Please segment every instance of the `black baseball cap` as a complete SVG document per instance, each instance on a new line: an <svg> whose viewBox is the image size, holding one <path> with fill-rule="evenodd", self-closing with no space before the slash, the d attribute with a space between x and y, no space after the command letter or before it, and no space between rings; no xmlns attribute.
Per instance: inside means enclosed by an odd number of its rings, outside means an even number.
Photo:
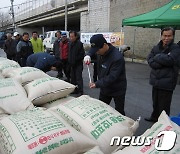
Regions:
<svg viewBox="0 0 180 154"><path fill-rule="evenodd" d="M95 54L99 49L103 47L104 43L107 43L106 39L104 38L102 34L97 34L93 35L90 39L90 41L91 47L89 52L92 54Z"/></svg>

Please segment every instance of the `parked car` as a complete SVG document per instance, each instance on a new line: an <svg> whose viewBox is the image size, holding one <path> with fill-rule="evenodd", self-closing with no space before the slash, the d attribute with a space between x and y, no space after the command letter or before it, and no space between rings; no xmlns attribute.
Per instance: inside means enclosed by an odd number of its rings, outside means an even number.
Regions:
<svg viewBox="0 0 180 154"><path fill-rule="evenodd" d="M45 37L43 41L43 44L45 48L46 52L52 52L53 50L53 45L56 39L57 39L56 34L57 30L55 31L49 31L45 33ZM69 36L69 32L67 31L60 31L62 32L66 32L67 36L68 38Z"/></svg>

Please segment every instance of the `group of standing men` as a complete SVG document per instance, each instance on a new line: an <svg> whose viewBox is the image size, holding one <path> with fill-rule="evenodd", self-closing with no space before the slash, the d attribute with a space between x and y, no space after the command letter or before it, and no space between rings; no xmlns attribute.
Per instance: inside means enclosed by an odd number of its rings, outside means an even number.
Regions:
<svg viewBox="0 0 180 154"><path fill-rule="evenodd" d="M54 60L61 62L62 67L58 71L58 77L60 78L63 76L62 69L67 77L67 81L77 86L77 87L74 93L83 94L83 80L82 76L83 66L83 58L86 65L90 65L92 56L97 56L97 69L98 77L97 81L89 83L89 88L100 88L99 99L109 105L113 97L115 104L115 109L122 114L125 115L124 107L125 103L125 97L127 85L125 66L125 62L123 56L119 50L110 44L105 39L102 34L97 34L92 36L90 40L91 48L87 55L84 57L85 54L83 46L79 39L78 33L74 31L69 31L69 36L70 40L67 39L67 35L60 32L62 31L57 31L57 40L55 41L53 50L54 52ZM173 92L175 88L178 76L179 66L180 68L180 49L179 45L174 43L175 29L168 27L161 30L161 40L152 50L148 56L147 60L149 65L151 68L150 83L153 87L152 89L153 111L150 117L144 119L147 121L156 122L159 116L164 109L169 116L170 112L170 108L172 97ZM23 33L22 39L17 45L17 55L21 53L26 58L29 56L30 62L33 63L33 58L31 59L29 55L32 54L34 49L38 48L37 44L32 39L32 45L29 41L29 36L27 33ZM8 55L8 52L6 52L9 58L13 55ZM6 45L10 42L6 41ZM22 62L22 66L26 63ZM36 57L36 61L39 61ZM39 51L35 50L37 52Z"/></svg>
<svg viewBox="0 0 180 154"><path fill-rule="evenodd" d="M32 37L29 41L29 34L26 32L24 32L22 36L17 32L14 32L14 40L11 33L7 33L7 38L4 45L4 50L6 53L8 59L17 61L20 65L21 67L26 66L26 61L29 56L34 53L40 52L44 52L44 47L41 39L39 37L38 39L38 34L35 30L33 33L32 31Z"/></svg>
<svg viewBox="0 0 180 154"><path fill-rule="evenodd" d="M67 79L65 80L75 85L77 85L77 86L74 92L76 94L82 95L83 93L83 80L82 76L83 66L83 60L85 53L84 49L83 44L79 39L79 34L75 31L70 31L69 34L69 39L67 38L67 34L63 32L61 34L61 31L57 31L56 36L57 36L57 40L54 42L53 49L54 54L56 59L60 61L62 65L61 69L58 70L58 77L61 78L63 77L63 70Z"/></svg>
<svg viewBox="0 0 180 154"><path fill-rule="evenodd" d="M61 31L57 31L56 34L57 39L54 43L53 48L54 55L50 55L49 53L45 53L44 51L44 47L42 41L38 36L38 32L32 32L32 37L30 40L29 35L26 31L22 36L21 39L19 33L15 32L14 35L15 39L12 39L12 36L9 32L7 35L7 39L5 42L4 46L4 50L7 54L7 58L13 60L17 61L20 65L21 67L28 66L35 67L42 70L46 72L52 70L57 70L58 72L58 78L62 78L63 76L63 71L67 79L65 79L65 80L77 86L74 92L76 94L82 95L83 93L83 80L82 76L83 66L83 60L85 53L82 42L80 42L78 33L75 31L70 31L69 34L69 38L68 40L67 35L65 32L61 33Z"/></svg>

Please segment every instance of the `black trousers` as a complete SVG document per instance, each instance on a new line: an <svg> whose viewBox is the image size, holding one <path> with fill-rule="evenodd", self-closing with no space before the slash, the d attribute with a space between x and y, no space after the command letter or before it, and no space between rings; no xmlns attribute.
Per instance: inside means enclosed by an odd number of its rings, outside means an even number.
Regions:
<svg viewBox="0 0 180 154"><path fill-rule="evenodd" d="M63 67L63 63L60 67L59 65L58 71L57 69L58 73L57 77L61 78L62 76L63 78L63 72L62 71ZM57 61L61 63L63 62L59 59L61 58L56 58Z"/></svg>
<svg viewBox="0 0 180 154"><path fill-rule="evenodd" d="M124 107L125 99L125 94L124 94L117 96L109 96L105 95L100 92L99 99L100 100L109 105L113 97L115 104L115 109L120 113L123 115L125 115Z"/></svg>
<svg viewBox="0 0 180 154"><path fill-rule="evenodd" d="M62 59L62 68L64 72L64 73L68 80L70 80L70 66L67 59Z"/></svg>
<svg viewBox="0 0 180 154"><path fill-rule="evenodd" d="M7 54L7 59L17 61L16 56L17 55L12 56Z"/></svg>
<svg viewBox="0 0 180 154"><path fill-rule="evenodd" d="M71 77L70 75L71 79L71 83L78 86L77 91L79 93L83 93L83 81L82 74L83 68L83 64L78 64L80 65L71 66L71 75L70 73Z"/></svg>
<svg viewBox="0 0 180 154"><path fill-rule="evenodd" d="M98 77L96 76L98 76L97 69L97 62L94 62L93 70L94 68L93 77L93 81L96 82Z"/></svg>
<svg viewBox="0 0 180 154"><path fill-rule="evenodd" d="M152 118L157 120L163 110L165 110L165 111L167 114L168 116L170 113L170 108L172 97L173 91L158 89L154 87L153 86L152 93L153 107L153 111L151 115Z"/></svg>
<svg viewBox="0 0 180 154"><path fill-rule="evenodd" d="M26 65L27 58L23 58L19 57L18 56L17 61L21 67L25 67Z"/></svg>

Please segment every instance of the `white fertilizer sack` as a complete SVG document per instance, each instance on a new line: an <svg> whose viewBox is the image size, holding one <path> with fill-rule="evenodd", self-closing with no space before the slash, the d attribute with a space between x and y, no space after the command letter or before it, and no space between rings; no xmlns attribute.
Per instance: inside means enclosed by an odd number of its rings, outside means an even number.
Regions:
<svg viewBox="0 0 180 154"><path fill-rule="evenodd" d="M96 142L77 131L61 118L55 114L49 111L45 111L40 108L35 108L32 110L24 111L14 114L2 119L0 122L0 148L1 154L42 154L46 153L51 154L80 154L85 152L91 149L97 145Z"/></svg>
<svg viewBox="0 0 180 154"><path fill-rule="evenodd" d="M1 79L0 82L0 109L2 109L5 113L12 114L20 111L25 110L32 104L27 97L27 95L24 89L21 85L20 83L15 80L11 78L6 78L8 79Z"/></svg>
<svg viewBox="0 0 180 154"><path fill-rule="evenodd" d="M139 122L135 122L135 121L127 117L122 115L118 112L108 105L98 100L85 95L82 96L78 98L76 98L65 103L61 104L51 109L49 109L57 113L62 117L71 125L77 130L89 137L97 141L100 148L105 154L109 154L119 147L115 145L114 146L110 146L110 144L112 137L117 136L123 137L124 136L132 136L136 130L139 124Z"/></svg>
<svg viewBox="0 0 180 154"><path fill-rule="evenodd" d="M150 145L134 146L130 145L130 146L125 148L122 150L120 150L113 154L129 154L133 153L138 154L174 154L179 154L180 152L180 127L171 121L165 112L166 111L163 111L160 116L158 120L151 128L146 131L145 132L145 133L140 136L145 137L152 136L150 137L154 137L153 138ZM160 140L160 144L161 143L164 137L163 138L163 134L160 138L156 136L162 131L174 131L177 135L176 141L173 148L169 150L159 151L155 148L155 145L157 141L157 139ZM170 142L169 143L170 145Z"/></svg>
<svg viewBox="0 0 180 154"><path fill-rule="evenodd" d="M8 74L3 75L7 78L13 78L19 81L20 80L23 86L24 85L25 85L30 82L36 79L42 78L45 77L49 77L49 75L48 75L42 71L36 68L30 67L20 67L22 68L17 68L9 72L6 73Z"/></svg>
<svg viewBox="0 0 180 154"><path fill-rule="evenodd" d="M68 95L75 90L75 86L69 83L62 80L57 79L59 78L49 77L44 77L46 78L37 79L31 82L24 87L28 95L29 100L35 105L39 105L44 104L51 101L56 100L60 98L64 97Z"/></svg>
<svg viewBox="0 0 180 154"><path fill-rule="evenodd" d="M67 97L61 98L57 100L49 102L45 104L42 104L41 107L43 107L47 109L58 106L60 104L65 103L75 98L76 97L68 96Z"/></svg>

